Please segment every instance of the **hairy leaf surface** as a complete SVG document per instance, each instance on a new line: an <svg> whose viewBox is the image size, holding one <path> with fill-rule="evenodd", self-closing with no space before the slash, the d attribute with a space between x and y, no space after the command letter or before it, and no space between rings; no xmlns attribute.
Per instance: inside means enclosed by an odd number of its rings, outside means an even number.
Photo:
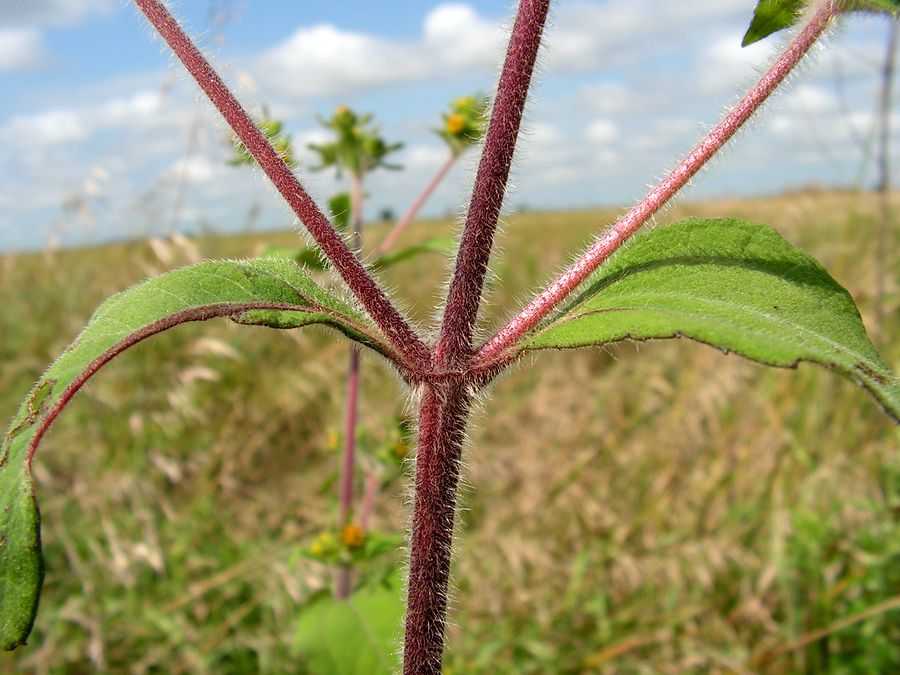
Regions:
<svg viewBox="0 0 900 675"><path fill-rule="evenodd" d="M900 383L870 341L853 300L816 260L794 247L768 226L731 219L687 220L640 235L609 259L586 283L585 291L568 307L521 342L522 351L600 345L622 340L688 337L769 365L792 368L800 361L814 362L839 371L867 388L895 421L900 421Z"/></svg>
<svg viewBox="0 0 900 675"><path fill-rule="evenodd" d="M263 259L244 262L209 262L183 268L150 280L108 299L98 308L82 333L49 369L22 404L0 448L0 648L11 649L25 642L33 624L43 573L40 546L40 520L31 475L31 458L46 429L81 386L109 360L137 342L181 323L227 317L240 323L290 328L316 323L332 326L354 339L390 357L390 351L375 328L353 309L312 282L294 263L283 259Z"/></svg>

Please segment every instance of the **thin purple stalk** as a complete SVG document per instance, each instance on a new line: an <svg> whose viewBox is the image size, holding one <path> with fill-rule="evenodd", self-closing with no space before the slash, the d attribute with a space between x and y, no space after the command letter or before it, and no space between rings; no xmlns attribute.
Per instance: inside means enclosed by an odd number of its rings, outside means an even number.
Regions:
<svg viewBox="0 0 900 675"><path fill-rule="evenodd" d="M332 226L329 220L309 196L294 174L262 134L219 76L169 12L161 0L133 0L160 34L222 115L235 133L306 227L327 258L385 336L407 361L406 367L419 371L428 370L431 359L430 351L405 319L387 297Z"/></svg>
<svg viewBox="0 0 900 675"><path fill-rule="evenodd" d="M348 368L342 470L340 489L340 526L342 527L349 523L352 513L355 463L355 446L358 412L360 366L360 350L353 345L350 349L350 356ZM345 599L349 597L352 589L352 569L348 567L340 567L336 574L336 598Z"/></svg>
<svg viewBox="0 0 900 675"><path fill-rule="evenodd" d="M465 381L426 385L419 413L419 432L415 476L415 498L413 514L404 655L404 675L440 675L441 669L447 605L447 592L450 575L451 549L457 490L466 421L471 403Z"/></svg>
<svg viewBox="0 0 900 675"><path fill-rule="evenodd" d="M399 221L394 226L378 248L379 253L384 254L394 245L401 234L413 220L436 188L442 181L455 162L458 155L451 153L428 184Z"/></svg>
<svg viewBox="0 0 900 675"><path fill-rule="evenodd" d="M442 369L463 367L472 354L472 338L491 250L518 134L550 0L520 0L484 144L454 271L447 297L439 339L435 352L435 364Z"/></svg>
<svg viewBox="0 0 900 675"><path fill-rule="evenodd" d="M346 403L345 408L344 444L340 493L341 511L340 525L345 527L350 521L353 506L354 488L356 434L358 422L358 409L361 353L355 344L350 346L350 356L348 366ZM358 256L362 245L361 235L362 219L363 184L361 176L353 175L351 181L352 247L354 254ZM336 598L348 599L352 591L353 581L353 569L349 565L338 568L336 575Z"/></svg>
<svg viewBox="0 0 900 675"><path fill-rule="evenodd" d="M617 222L614 227L552 282L478 351L476 362L482 364L489 362L513 345L545 317L604 261L676 194L734 135L786 78L840 12L836 5L829 1L821 4L803 28L758 82L727 116L687 155L685 159L635 206Z"/></svg>
<svg viewBox="0 0 900 675"><path fill-rule="evenodd" d="M374 512L375 502L379 492L381 479L380 473L374 472L367 475L365 480L362 506L360 511L359 524L363 531L367 532Z"/></svg>

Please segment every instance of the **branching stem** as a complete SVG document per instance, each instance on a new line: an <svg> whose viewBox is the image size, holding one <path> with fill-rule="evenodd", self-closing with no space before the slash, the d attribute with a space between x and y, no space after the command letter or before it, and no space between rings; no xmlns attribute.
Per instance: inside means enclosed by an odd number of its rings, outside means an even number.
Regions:
<svg viewBox="0 0 900 675"><path fill-rule="evenodd" d="M604 261L676 194L734 135L786 78L841 11L829 0L821 3L801 30L758 82L737 105L678 165L610 230L548 286L478 351L476 363L488 363L514 344L545 317Z"/></svg>

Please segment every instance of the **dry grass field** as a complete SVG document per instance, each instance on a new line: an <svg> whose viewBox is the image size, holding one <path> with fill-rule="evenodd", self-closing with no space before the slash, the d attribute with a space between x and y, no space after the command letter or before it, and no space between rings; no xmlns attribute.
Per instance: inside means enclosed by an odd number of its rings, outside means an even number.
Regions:
<svg viewBox="0 0 900 675"><path fill-rule="evenodd" d="M471 429L456 547L447 673L900 673L900 434L858 386L814 366L774 371L684 340L548 355L525 361L490 390ZM0 673L306 673L291 649L292 628L310 595L331 583L328 568L296 555L298 546L337 518L333 484L339 463L327 437L341 422L346 345L324 329L283 332L218 323L186 326L141 345L104 370L54 426L34 464L43 514L47 576L40 614L28 647L0 658ZM297 235L285 233L119 244L92 249L0 256L0 414L10 417L33 381L72 338L102 298L146 276L200 258L252 256L269 243L291 245ZM895 369L900 367L900 258L892 249L882 325L875 325L876 209L872 195L807 191L770 198L681 205L667 212L660 223L689 215L728 215L766 222L817 257L856 298L871 333ZM507 218L484 319L496 325L615 213L521 213ZM383 278L420 322L433 316L446 262L425 255L386 271ZM361 427L376 439L407 403L400 384L374 356L365 359ZM384 531L405 529L408 505L401 485L379 501L375 524ZM407 241L452 230L453 223L419 223L406 234Z"/></svg>

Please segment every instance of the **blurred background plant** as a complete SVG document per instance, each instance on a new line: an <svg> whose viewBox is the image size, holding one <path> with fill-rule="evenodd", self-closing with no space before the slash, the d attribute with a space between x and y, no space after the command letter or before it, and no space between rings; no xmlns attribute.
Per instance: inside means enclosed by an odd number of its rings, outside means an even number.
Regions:
<svg viewBox="0 0 900 675"><path fill-rule="evenodd" d="M390 672L395 661L396 644L404 607L397 553L404 541L402 531L381 534L370 526L378 496L403 475L410 442L410 420L399 412L377 436L358 422L361 351L351 346L342 432L330 431L327 438L330 451L340 451L341 475L336 475L338 508L337 525L312 533L309 543L295 553L335 569L334 593L319 593L300 611L293 647L323 672ZM333 224L358 254L362 248L364 186L366 177L374 168L402 169L387 161L388 155L402 148L402 143L389 143L382 137L371 113L359 114L343 104L328 118L317 117L319 124L333 134L333 141L308 145L320 162L312 170L334 169L339 177L349 177L349 191L337 193L328 200ZM486 98L479 96L456 98L443 116L443 127L437 131L451 150L449 162L427 186L405 218L382 243L371 267L382 270L425 253L452 254L454 242L447 234L430 237L392 253L390 247L426 201L451 164L467 148L478 142L483 133ZM281 121L272 118L266 108L256 124L292 169L298 167L292 140ZM315 246L287 247L268 245L263 255L291 258L310 271L324 271L328 266ZM233 136L234 154L228 163L234 166L254 166L255 160ZM342 661L348 641L359 646Z"/></svg>

